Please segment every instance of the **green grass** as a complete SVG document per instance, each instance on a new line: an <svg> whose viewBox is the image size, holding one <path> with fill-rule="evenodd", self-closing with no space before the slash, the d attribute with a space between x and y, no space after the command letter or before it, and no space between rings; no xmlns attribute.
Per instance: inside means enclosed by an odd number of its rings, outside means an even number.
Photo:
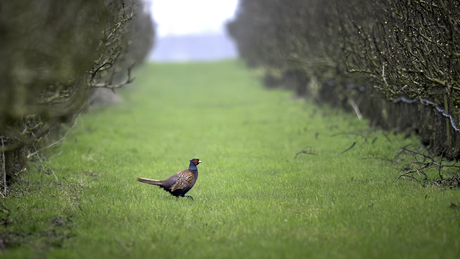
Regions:
<svg viewBox="0 0 460 259"><path fill-rule="evenodd" d="M368 122L358 120L356 116L291 98L291 92L266 91L239 61L226 61L214 63L190 64L150 64L138 70L135 85L120 92L125 101L108 109L99 109L78 119L78 125L44 165L51 167L59 180L57 184L53 175L32 172L24 176L22 186L3 202L10 209L9 224L3 233L8 233L9 243L15 245L0 255L6 258L244 258L460 258L460 213L448 205L460 203L459 192L431 187L423 188L415 182L403 180L394 182L402 168L376 158L394 157L401 147L410 143L417 145L417 139L367 129ZM136 182L135 176L163 179L188 166L188 160L195 157L200 159L198 184L189 192L195 199L167 197L167 193L156 187ZM293 156L307 146L318 155L302 154ZM341 153L355 141L356 146L341 155ZM56 216L60 219L62 224L56 223Z"/></svg>

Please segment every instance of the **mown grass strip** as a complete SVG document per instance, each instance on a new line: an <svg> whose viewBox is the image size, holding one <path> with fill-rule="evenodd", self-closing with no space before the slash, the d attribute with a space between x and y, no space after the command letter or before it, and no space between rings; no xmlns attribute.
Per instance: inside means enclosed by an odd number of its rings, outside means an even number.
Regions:
<svg viewBox="0 0 460 259"><path fill-rule="evenodd" d="M460 250L459 212L449 206L460 202L458 191L442 190L432 187L422 188L415 182L395 180L401 172L400 166L385 162L385 158L392 158L406 145L418 145L416 139L368 129L366 121L357 120L355 116L300 100L293 100L288 92L264 90L239 61L227 61L214 63L182 64L150 64L137 71L136 85L121 92L124 102L108 109L97 110L78 119L76 129L69 134L65 142L45 164L53 169L59 180L58 184L52 174L31 173L24 177L22 186L3 202L10 209L9 222L4 232L5 241L17 240L17 244L0 255L9 257L46 256L53 258L120 258L128 256L134 258L156 257L161 258L351 258L457 258ZM188 166L188 160L195 157L201 158L198 182L190 192L195 199L177 199L158 188L136 182L135 176L162 179ZM354 142L354 147L341 154Z"/></svg>

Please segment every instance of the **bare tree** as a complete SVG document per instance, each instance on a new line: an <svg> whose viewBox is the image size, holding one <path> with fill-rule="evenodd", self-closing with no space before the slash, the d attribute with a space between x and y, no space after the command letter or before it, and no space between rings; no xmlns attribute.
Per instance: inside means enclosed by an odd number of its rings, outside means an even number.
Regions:
<svg viewBox="0 0 460 259"><path fill-rule="evenodd" d="M87 90L94 87L118 88L133 81L130 73L133 66L140 63L152 44L153 30L149 16L143 13L138 23L132 22L137 18L135 13L142 10L142 2L126 2L121 0L75 1L43 0L33 1L19 0L0 3L0 52L0 76L2 80L0 87L0 136L2 143L0 150L4 156L2 163L6 177L1 183L5 186L6 182L27 168L27 156L50 145L59 136L61 125L72 123L77 115L85 109L89 95ZM130 53L130 45L135 43L140 34L151 35L150 39L143 38L140 50ZM151 26L140 26L146 22Z"/></svg>
<svg viewBox="0 0 460 259"><path fill-rule="evenodd" d="M399 1L395 0L330 0L284 1L242 0L235 20L228 24L228 30L237 42L241 57L259 71L269 85L291 88L304 95L310 96L316 100L325 100L334 105L341 106L356 113L358 117L364 116L371 119L371 125L377 125L388 129L395 128L399 131L422 133L422 143L430 145L435 153L458 159L460 155L459 97L460 83L460 0Z"/></svg>

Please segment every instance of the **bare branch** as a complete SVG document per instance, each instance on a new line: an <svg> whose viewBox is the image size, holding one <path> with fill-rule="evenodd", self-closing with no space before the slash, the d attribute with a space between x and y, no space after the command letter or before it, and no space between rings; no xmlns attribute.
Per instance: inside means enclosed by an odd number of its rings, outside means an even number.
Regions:
<svg viewBox="0 0 460 259"><path fill-rule="evenodd" d="M305 147L300 151L296 153L294 159L296 159L296 157L300 154L318 155L318 154L312 151L312 147L307 147L309 146ZM309 148L309 150L306 150L306 148Z"/></svg>
<svg viewBox="0 0 460 259"><path fill-rule="evenodd" d="M0 192L0 195L1 193L4 199L7 192L6 174L6 161L4 151L2 153L2 157L3 161L2 160L3 178L3 182L4 188L3 192L4 193ZM0 136L2 143L2 149L4 150L4 143L3 136Z"/></svg>
<svg viewBox="0 0 460 259"><path fill-rule="evenodd" d="M40 152L58 144L64 140L70 132L70 131L74 129L77 124L75 121L71 128L69 128L67 132L66 132L62 138L57 141L52 143L46 147L42 148L39 150L27 155L27 159L28 158L34 155L35 155Z"/></svg>
<svg viewBox="0 0 460 259"><path fill-rule="evenodd" d="M356 141L354 141L352 145L346 149L341 152L340 153L340 154L344 153L348 151L354 147L356 143Z"/></svg>

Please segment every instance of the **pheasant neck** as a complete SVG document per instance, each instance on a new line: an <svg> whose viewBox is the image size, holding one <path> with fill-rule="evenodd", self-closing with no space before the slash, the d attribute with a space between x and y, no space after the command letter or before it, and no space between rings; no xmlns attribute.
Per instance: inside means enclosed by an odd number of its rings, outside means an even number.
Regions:
<svg viewBox="0 0 460 259"><path fill-rule="evenodd" d="M192 170L197 170L197 166L192 162L190 162L189 169Z"/></svg>

